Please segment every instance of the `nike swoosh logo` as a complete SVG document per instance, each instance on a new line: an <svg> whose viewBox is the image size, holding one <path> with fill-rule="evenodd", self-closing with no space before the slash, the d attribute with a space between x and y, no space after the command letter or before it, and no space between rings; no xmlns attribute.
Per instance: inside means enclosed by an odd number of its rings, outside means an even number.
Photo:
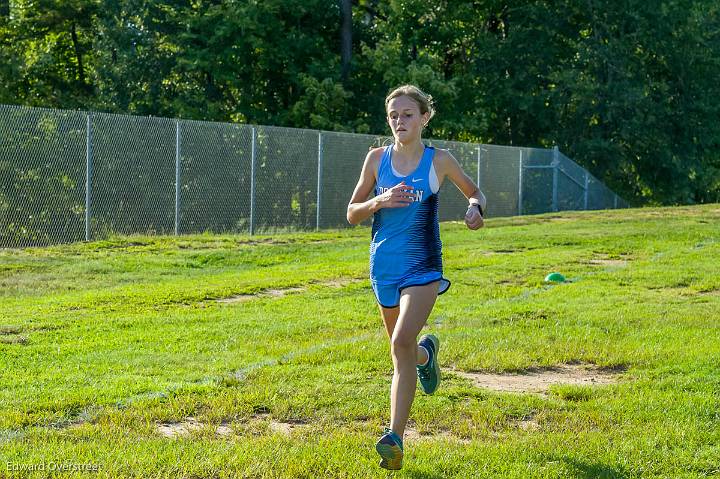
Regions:
<svg viewBox="0 0 720 479"><path fill-rule="evenodd" d="M418 179L413 178L412 181L413 182L417 182L422 180L422 178Z"/></svg>

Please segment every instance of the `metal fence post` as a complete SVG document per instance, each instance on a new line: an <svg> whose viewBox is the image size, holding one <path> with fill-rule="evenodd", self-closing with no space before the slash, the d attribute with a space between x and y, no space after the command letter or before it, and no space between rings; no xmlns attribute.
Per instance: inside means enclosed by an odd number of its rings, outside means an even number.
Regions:
<svg viewBox="0 0 720 479"><path fill-rule="evenodd" d="M482 153L481 155L482 148L482 144L480 144L477 148L477 184L478 189L482 190L481 185L481 163Z"/></svg>
<svg viewBox="0 0 720 479"><path fill-rule="evenodd" d="M323 137L322 132L318 132L318 157L317 180L317 195L316 218L316 230L320 230L321 203L322 174L323 152Z"/></svg>
<svg viewBox="0 0 720 479"><path fill-rule="evenodd" d="M175 234L177 237L179 233L180 211L180 160L181 156L180 135L180 122L176 120L176 156L175 167L176 171L175 178Z"/></svg>
<svg viewBox="0 0 720 479"><path fill-rule="evenodd" d="M618 205L617 207L618 202L618 198L617 194L614 194L614 209L617 209Z"/></svg>
<svg viewBox="0 0 720 479"><path fill-rule="evenodd" d="M519 180L518 203L518 216L522 215L523 191L523 151L521 148L519 151Z"/></svg>
<svg viewBox="0 0 720 479"><path fill-rule="evenodd" d="M584 175L584 210L588 210L589 188L589 173L586 169Z"/></svg>
<svg viewBox="0 0 720 479"><path fill-rule="evenodd" d="M256 128L252 126L251 154L251 185L250 212L250 220L249 225L250 231L250 235L254 235L255 207L255 177L256 155Z"/></svg>
<svg viewBox="0 0 720 479"><path fill-rule="evenodd" d="M558 192L559 154L559 150L558 146L553 146L553 158L552 162L553 168L553 180L552 203L552 211L557 212L559 208L558 203Z"/></svg>
<svg viewBox="0 0 720 479"><path fill-rule="evenodd" d="M90 226L91 222L91 195L92 173L92 141L91 118L91 114L86 116L86 192L85 199L85 240L90 242L91 236Z"/></svg>

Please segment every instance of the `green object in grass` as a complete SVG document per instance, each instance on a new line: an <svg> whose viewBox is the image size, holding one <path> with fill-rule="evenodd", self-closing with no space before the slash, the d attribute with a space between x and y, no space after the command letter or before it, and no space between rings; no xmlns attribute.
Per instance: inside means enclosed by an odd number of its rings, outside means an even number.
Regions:
<svg viewBox="0 0 720 479"><path fill-rule="evenodd" d="M545 282L565 282L565 276L558 272L554 272L549 274L545 277Z"/></svg>

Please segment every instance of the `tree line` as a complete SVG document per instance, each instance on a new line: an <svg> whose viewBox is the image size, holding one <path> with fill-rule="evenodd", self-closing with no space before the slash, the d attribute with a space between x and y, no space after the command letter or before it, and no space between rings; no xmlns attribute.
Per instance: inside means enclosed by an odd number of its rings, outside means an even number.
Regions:
<svg viewBox="0 0 720 479"><path fill-rule="evenodd" d="M632 204L682 204L720 201L720 108L720 0L526 0L510 1L390 0L0 0L0 103L355 132L387 133L383 99L391 88L404 83L415 83L435 97L438 112L425 136L440 139L550 148L555 145Z"/></svg>

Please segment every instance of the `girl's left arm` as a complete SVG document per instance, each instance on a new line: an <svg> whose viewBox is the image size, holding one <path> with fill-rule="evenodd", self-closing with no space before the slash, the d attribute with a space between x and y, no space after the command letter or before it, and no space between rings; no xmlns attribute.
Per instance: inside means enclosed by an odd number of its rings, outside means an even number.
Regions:
<svg viewBox="0 0 720 479"><path fill-rule="evenodd" d="M445 150L438 150L437 160L438 164L437 173L441 185L445 177L449 178L464 195L468 200L468 210L465 217L465 222L470 229L477 229L483 226L483 217L486 213L487 201L485 196L479 189L472 179L465 173L457 161L449 151ZM483 214L477 209L478 204Z"/></svg>

